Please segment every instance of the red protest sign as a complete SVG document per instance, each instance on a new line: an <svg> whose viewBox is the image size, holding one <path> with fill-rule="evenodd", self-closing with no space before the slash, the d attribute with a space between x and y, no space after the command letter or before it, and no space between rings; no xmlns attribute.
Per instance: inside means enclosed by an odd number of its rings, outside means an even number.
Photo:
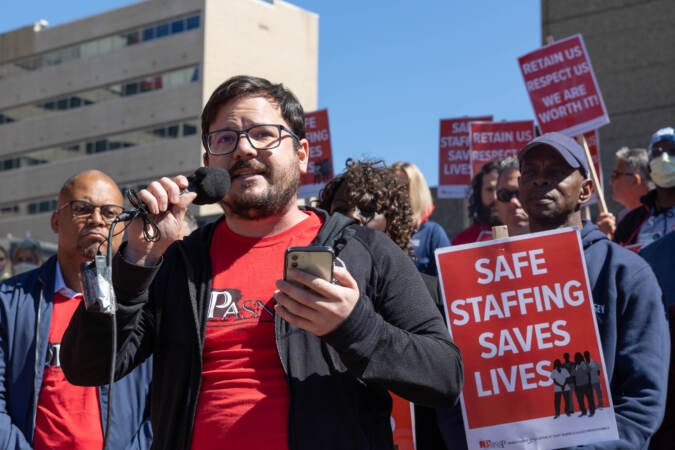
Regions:
<svg viewBox="0 0 675 450"><path fill-rule="evenodd" d="M438 198L465 198L466 188L470 185L471 179L470 154L469 131L469 123L473 121L491 121L493 116L485 116L481 117L469 117L450 119L441 119L440 124L439 151L439 184L437 194Z"/></svg>
<svg viewBox="0 0 675 450"><path fill-rule="evenodd" d="M554 131L564 132L569 135L578 135L609 123L609 118L581 34L569 37L522 56L518 59L525 84L540 128L543 133Z"/></svg>
<svg viewBox="0 0 675 450"><path fill-rule="evenodd" d="M323 109L305 114L305 120L306 136L309 143L309 159L307 173L303 174L301 178L301 185L298 194L300 198L316 197L327 181L333 178L333 167L329 123L327 110Z"/></svg>
<svg viewBox="0 0 675 450"><path fill-rule="evenodd" d="M553 373L555 360L563 361L565 352L574 360L576 354L588 351L592 360L598 363L603 398L608 399L609 389L580 240L575 229L567 228L511 238L444 248L436 251L448 326L454 341L462 351L465 379L461 402L469 448L480 448L481 441L505 442L504 448L521 448L525 439L537 441L537 449L556 448L616 438L618 434L612 406L595 411L594 417L579 418L578 413L567 415L563 405L558 412L563 417L554 417L555 377Z"/></svg>
<svg viewBox="0 0 675 450"><path fill-rule="evenodd" d="M390 392L392 400L392 410L390 420L391 421L394 446L395 450L415 450L414 415L414 408L412 403Z"/></svg>
<svg viewBox="0 0 675 450"><path fill-rule="evenodd" d="M479 172L482 166L487 162L512 156L516 156L521 148L534 138L534 121L513 121L511 122L470 122L470 141L471 175L472 177Z"/></svg>

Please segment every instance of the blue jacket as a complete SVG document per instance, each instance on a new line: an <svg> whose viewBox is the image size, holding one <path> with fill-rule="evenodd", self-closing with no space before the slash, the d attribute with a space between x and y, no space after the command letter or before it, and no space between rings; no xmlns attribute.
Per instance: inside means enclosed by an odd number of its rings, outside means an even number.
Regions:
<svg viewBox="0 0 675 450"><path fill-rule="evenodd" d="M659 282L663 293L663 299L666 307L675 304L675 276L673 276L673 269L675 266L675 232L670 232L663 237L640 249L639 254L649 263Z"/></svg>
<svg viewBox="0 0 675 450"><path fill-rule="evenodd" d="M659 286L654 274L646 262L636 254L612 242L591 223L585 220L581 235L589 280L592 290L596 319L598 325L619 433L620 441L610 441L583 447L599 449L647 449L651 435L659 428L664 412L669 368L670 340L668 326Z"/></svg>
<svg viewBox="0 0 675 450"><path fill-rule="evenodd" d="M435 253L435 249L450 246L450 241L444 229L438 223L430 221L424 221L412 237L412 242L415 259L415 265L420 272L433 276L438 276L438 272L436 264Z"/></svg>
<svg viewBox="0 0 675 450"><path fill-rule="evenodd" d="M41 267L6 280L0 286L0 449L28 449L32 447L38 399L42 383L43 369L46 363L52 310L57 259L53 256ZM152 435L149 418L149 395L151 375L151 361L147 360L130 374L114 384L113 395L112 416L108 448L119 449L145 449L151 447ZM101 386L99 392L102 427L104 431L107 417L108 386Z"/></svg>

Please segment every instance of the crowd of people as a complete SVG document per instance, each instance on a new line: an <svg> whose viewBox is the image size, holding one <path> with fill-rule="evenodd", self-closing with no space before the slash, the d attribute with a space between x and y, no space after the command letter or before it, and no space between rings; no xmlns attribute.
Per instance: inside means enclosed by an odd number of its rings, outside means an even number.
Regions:
<svg viewBox="0 0 675 450"><path fill-rule="evenodd" d="M668 392L671 338L665 308L675 313L675 286L669 274L675 252L675 134L670 127L656 131L646 149L620 149L611 179L615 200L627 208L617 218L609 212L591 221L582 218L582 208L595 190L584 151L575 140L557 132L537 136L514 157L485 164L472 180L467 209L473 224L450 239L443 227L430 219L435 206L422 172L412 163L348 159L343 171L328 182L313 206L298 206L300 175L307 171L309 156L302 106L285 86L249 75L227 79L212 94L202 113L203 165L228 170L232 186L220 202L224 215L199 228L187 210L197 194L184 191L189 182L184 175L156 180L138 193L159 235L148 240L147 223L138 217L108 240L109 230L122 210L123 197L114 180L98 169L76 173L62 184L50 222L57 239L57 254L43 262L30 244L13 250L10 270L8 251L0 249L0 448L239 449L392 449L391 392L414 403L417 449L467 449L459 398L464 380L462 354L448 332L435 253L438 248L492 239L492 226L506 225L509 236L575 226L580 232L619 440L588 443L590 449L671 448L675 416ZM573 392L581 415L591 416L610 402L601 395L600 365L587 351L551 361L554 396L551 417L574 414ZM85 308L81 266L111 247L112 279L117 304L114 316ZM332 282L300 270L289 270L289 280L280 279L287 247L329 245L337 255Z"/></svg>

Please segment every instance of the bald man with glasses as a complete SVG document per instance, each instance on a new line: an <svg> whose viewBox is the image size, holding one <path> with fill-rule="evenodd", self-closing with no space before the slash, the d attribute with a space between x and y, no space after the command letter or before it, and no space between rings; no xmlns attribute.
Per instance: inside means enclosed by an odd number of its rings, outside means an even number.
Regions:
<svg viewBox="0 0 675 450"><path fill-rule="evenodd" d="M92 170L76 174L65 182L58 196L58 207L50 217L51 229L58 235L57 253L40 267L4 281L0 286L0 383L0 448L31 449L71 448L76 449L101 449L106 438L104 425L107 420L107 405L112 402L111 425L107 438L109 449L145 449L150 447L152 439L149 417L149 389L151 377L150 359L114 384L112 398L107 387L76 387L67 381L61 367L61 339L73 312L81 304L83 287L80 269L82 264L92 260L98 252L105 252L109 244L115 250L121 244L122 236L119 232L108 242L108 233L112 222L122 210L122 194L113 180L103 172Z"/></svg>

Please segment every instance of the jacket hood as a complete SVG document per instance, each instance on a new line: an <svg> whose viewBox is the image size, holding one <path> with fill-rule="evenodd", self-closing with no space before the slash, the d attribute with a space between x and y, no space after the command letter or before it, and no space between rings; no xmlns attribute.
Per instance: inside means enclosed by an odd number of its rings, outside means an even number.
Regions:
<svg viewBox="0 0 675 450"><path fill-rule="evenodd" d="M583 249L585 250L594 244L600 241L605 240L609 241L608 237L603 233L591 222L585 219L581 221L583 222L583 226L580 231L582 242Z"/></svg>
<svg viewBox="0 0 675 450"><path fill-rule="evenodd" d="M359 223L357 221L349 217L343 215L339 213L329 214L324 210L318 208L308 207L304 207L300 209L310 210L320 216L324 222L324 224L315 239L313 244L324 245L331 245L332 241L340 234L342 230L348 226Z"/></svg>

